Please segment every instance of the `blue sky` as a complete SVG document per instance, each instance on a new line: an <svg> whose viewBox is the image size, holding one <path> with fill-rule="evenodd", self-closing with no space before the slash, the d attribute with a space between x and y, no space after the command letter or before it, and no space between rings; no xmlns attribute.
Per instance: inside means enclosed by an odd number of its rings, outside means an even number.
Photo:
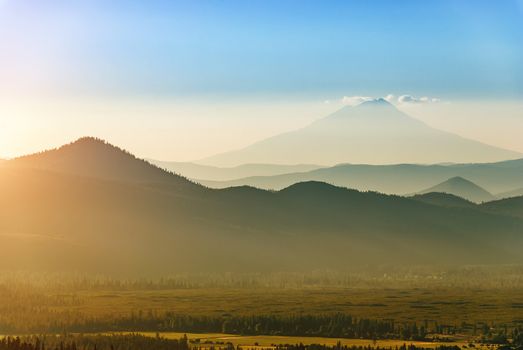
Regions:
<svg viewBox="0 0 523 350"><path fill-rule="evenodd" d="M0 36L5 54L0 59L5 71L9 62L16 62L18 70L42 68L35 85L39 88L81 94L150 95L172 96L181 95L284 95L325 97L342 94L384 95L388 93L434 95L448 97L487 98L519 98L523 96L523 5L521 0L488 1L484 0L421 0L299 1L104 1L98 0L82 1L2 0L0 11Z"/></svg>
<svg viewBox="0 0 523 350"><path fill-rule="evenodd" d="M399 105L402 95L412 95L411 101L443 101L439 103L409 103L398 106L435 127L489 143L523 152L523 58L523 0L315 0L174 1L150 0L0 0L0 157L9 157L60 145L81 136L92 135L104 138L143 156L171 160L193 160L246 145L281 132L299 128L340 108L344 102L392 94Z"/></svg>

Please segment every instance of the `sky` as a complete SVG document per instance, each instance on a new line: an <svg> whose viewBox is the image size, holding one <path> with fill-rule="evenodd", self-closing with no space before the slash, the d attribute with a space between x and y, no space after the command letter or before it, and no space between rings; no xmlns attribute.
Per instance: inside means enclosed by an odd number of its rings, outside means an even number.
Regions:
<svg viewBox="0 0 523 350"><path fill-rule="evenodd" d="M279 1L265 0L239 1L31 0L0 0L0 157L10 157L55 146L87 134L103 137L141 156L169 160L192 160L243 146L276 133L297 128L364 97L390 97L398 107L436 127L496 145L523 152L523 139L516 130L523 130L523 0L427 0Z"/></svg>

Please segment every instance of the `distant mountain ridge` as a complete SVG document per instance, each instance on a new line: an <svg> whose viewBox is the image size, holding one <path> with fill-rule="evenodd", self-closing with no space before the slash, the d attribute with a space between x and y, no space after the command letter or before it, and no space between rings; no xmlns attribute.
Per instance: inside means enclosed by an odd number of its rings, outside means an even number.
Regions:
<svg viewBox="0 0 523 350"><path fill-rule="evenodd" d="M519 188L514 190L501 193L500 193L496 196L501 199L506 198L518 197L523 196L523 188Z"/></svg>
<svg viewBox="0 0 523 350"><path fill-rule="evenodd" d="M520 252L523 247L523 220L516 202L496 202L495 206L456 207L427 203L414 199L346 189L315 181L298 183L276 192L244 187L216 190L203 187L175 174L164 171L116 147L97 139L83 139L61 148L9 161L7 165L0 167L0 245L3 249L0 259L0 266L19 270L68 271L161 275L176 272L307 270L318 268L341 268L365 264L441 264L523 262Z"/></svg>
<svg viewBox="0 0 523 350"><path fill-rule="evenodd" d="M331 165L343 163L372 164L388 164L411 163L427 164L447 162L486 162L520 158L522 154L488 145L429 127L424 123L408 116L383 99L376 99L353 107L347 106L328 116L300 129L271 137L239 150L228 152L203 159L198 163L217 166L232 166L249 163L288 164L318 164Z"/></svg>
<svg viewBox="0 0 523 350"><path fill-rule="evenodd" d="M294 183L306 181L323 181L334 185L362 190L370 190L390 194L408 195L429 187L453 177L459 176L469 180L493 194L505 196L504 193L523 187L523 159L491 163L432 165L405 164L389 165L342 164L332 167L322 168L306 172L294 173L272 176L257 176L228 181L201 181L201 183L214 188L221 188L233 186L247 185L265 189L271 189L276 190L284 188Z"/></svg>
<svg viewBox="0 0 523 350"><path fill-rule="evenodd" d="M484 189L470 181L461 177L457 176L449 179L441 183L427 189L421 191L417 194L438 193L444 193L449 194L463 198L473 202L478 203L486 202L496 199L493 195Z"/></svg>
<svg viewBox="0 0 523 350"><path fill-rule="evenodd" d="M187 162L182 162L160 161L152 159L148 159L149 162L163 169L177 173L194 180L226 181L233 180L245 177L255 176L269 176L297 172L305 172L321 168L321 166L308 164L285 165L271 164L244 164L233 167L216 167Z"/></svg>

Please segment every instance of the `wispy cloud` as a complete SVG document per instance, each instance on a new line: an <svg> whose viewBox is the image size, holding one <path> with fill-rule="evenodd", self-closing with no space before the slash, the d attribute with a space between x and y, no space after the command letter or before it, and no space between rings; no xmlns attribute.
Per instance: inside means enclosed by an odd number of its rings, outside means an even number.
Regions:
<svg viewBox="0 0 523 350"><path fill-rule="evenodd" d="M374 99L373 97L363 96L344 96L341 101L344 105L354 106L364 102L369 101Z"/></svg>
<svg viewBox="0 0 523 350"><path fill-rule="evenodd" d="M392 94L389 94L383 98L390 103L394 102L394 99L396 97Z"/></svg>
<svg viewBox="0 0 523 350"><path fill-rule="evenodd" d="M397 102L400 104L419 104L436 103L441 102L441 99L433 97L429 97L425 96L421 97L418 98L411 95L402 95L398 97Z"/></svg>
<svg viewBox="0 0 523 350"><path fill-rule="evenodd" d="M416 97L412 95L400 95L396 97L393 93L382 97L360 96L344 96L341 100L342 105L354 106L364 102L374 100L380 98L384 99L390 103L397 104L423 104L436 103L441 102L441 99L434 97L422 96L424 97ZM330 101L325 101L326 103L330 103Z"/></svg>

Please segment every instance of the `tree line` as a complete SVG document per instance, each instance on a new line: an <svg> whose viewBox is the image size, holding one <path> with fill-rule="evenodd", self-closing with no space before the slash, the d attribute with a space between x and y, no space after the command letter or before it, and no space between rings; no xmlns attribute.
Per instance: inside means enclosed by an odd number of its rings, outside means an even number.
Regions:
<svg viewBox="0 0 523 350"><path fill-rule="evenodd" d="M89 336L79 335L46 336L11 337L6 337L0 340L0 350L135 350L190 350L190 346L186 336L180 339L168 339L161 337L149 337L137 334L116 335L90 335Z"/></svg>
<svg viewBox="0 0 523 350"><path fill-rule="evenodd" d="M179 339L167 339L159 336L151 337L137 334L87 335L73 335L68 334L59 336L48 336L6 337L0 340L0 350L243 350L242 346L235 346L231 343L221 344L208 344L204 347L197 343L191 343L186 336ZM266 348L256 347L261 350L463 350L458 345L444 345L433 348L420 347L413 344L405 344L398 346L383 347L368 345L344 345L338 342L334 345L310 344L306 345L302 343L294 344L276 344ZM498 350L522 350L523 344L520 331L511 343L498 347ZM475 348L473 344L464 347ZM252 346L244 346L249 349Z"/></svg>
<svg viewBox="0 0 523 350"><path fill-rule="evenodd" d="M212 333L223 333L241 335L313 336L340 338L420 340L427 340L431 334L446 335L450 337L464 330L457 326L439 324L433 321L429 326L429 322L396 322L392 319L375 319L359 318L343 313L316 315L254 315L246 316L236 315L214 316L195 316L175 314L169 312L158 314L151 311L134 313L130 315L105 321L100 319L87 319L65 326L58 320L49 324L46 332L59 333L64 331L89 333L106 331L169 332ZM510 337L508 328L496 328L495 330L485 325L474 335L481 336L486 340L496 337Z"/></svg>

